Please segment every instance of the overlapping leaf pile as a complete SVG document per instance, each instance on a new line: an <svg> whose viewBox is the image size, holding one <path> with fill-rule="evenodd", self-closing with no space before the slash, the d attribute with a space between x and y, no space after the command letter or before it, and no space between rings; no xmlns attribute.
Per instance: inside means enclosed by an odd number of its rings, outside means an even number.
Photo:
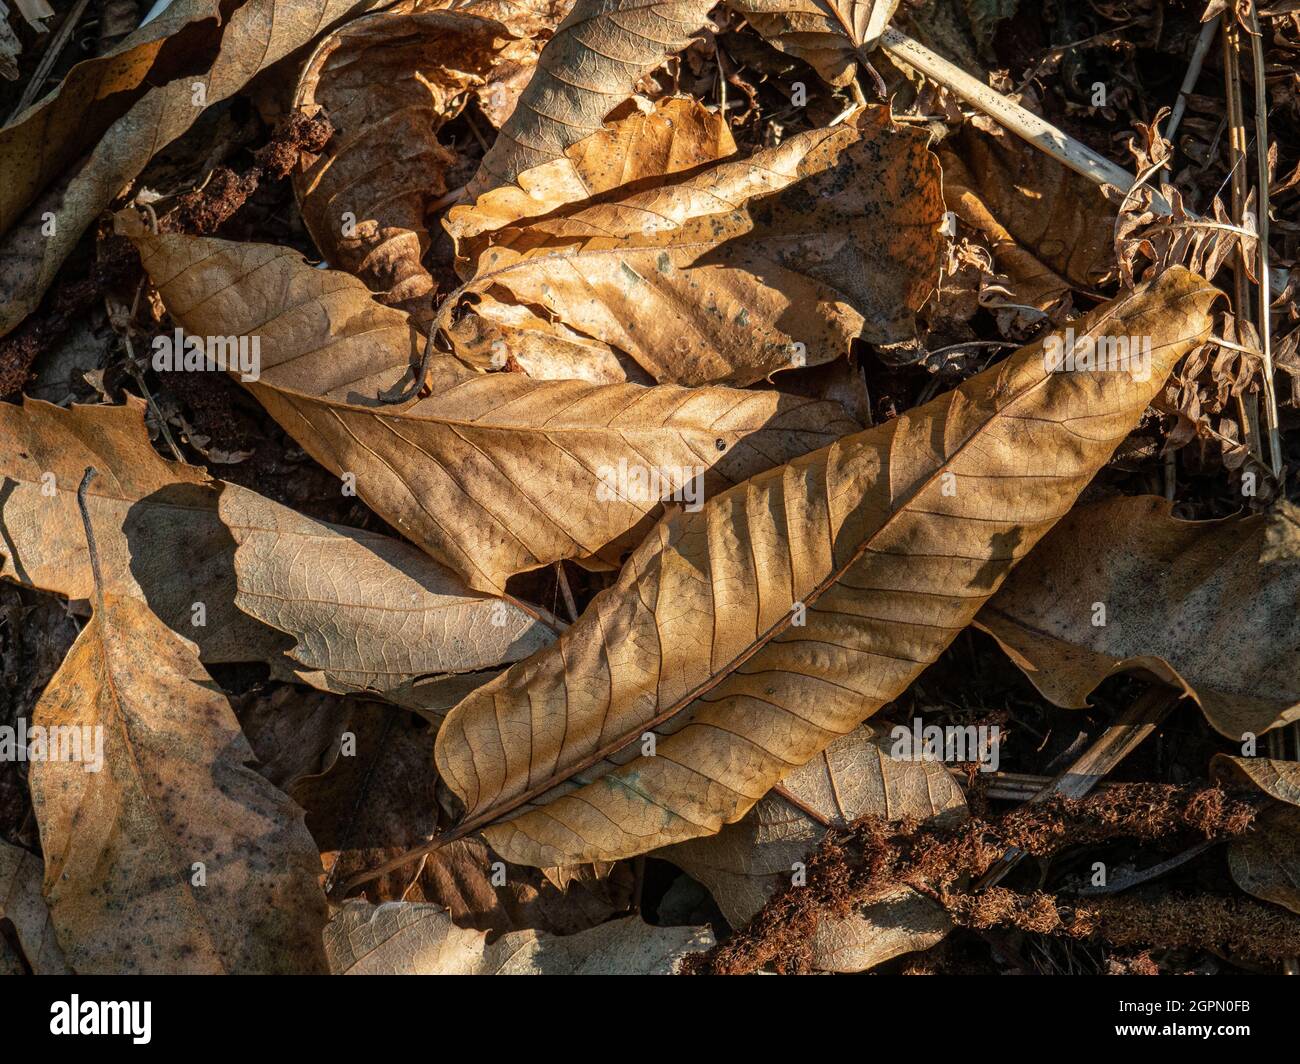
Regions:
<svg viewBox="0 0 1300 1064"><path fill-rule="evenodd" d="M952 773L930 760L899 760L868 720L899 697L972 625L991 634L1052 704L1079 708L1106 677L1137 668L1193 697L1221 735L1261 734L1300 716L1297 552L1283 544L1263 566L1264 517L1185 523L1150 496L1078 501L1158 400L1175 365L1209 337L1218 289L1177 266L1067 322L1078 338L1145 337L1151 358L1141 373L1053 364L1065 292L1107 282L1109 237L1084 247L1105 202L1027 212L1006 157L972 130L936 154L928 131L881 102L766 145L738 146L725 111L681 94L637 95L666 57L687 48L712 6L698 1L525 3L286 4L246 0L223 27L204 5L178 4L0 132L0 275L7 331L33 309L81 234L196 116L179 41L205 54L204 100L219 103L293 51L291 108L332 124L333 139L294 170L293 195L321 264L288 245L191 234L120 201L110 224L138 255L158 334L257 339L257 372L227 368L258 408L369 512L332 522L154 450L155 397L62 408L32 397L0 406L0 577L89 606L88 620L34 708L32 727L102 738L102 766L33 759L29 789L44 862L9 843L0 848L0 902L32 970L93 972L668 972L715 940L693 915L715 911L740 928L828 835L864 816L963 823L967 803ZM988 239L1011 304L1031 312L1033 338L977 373L949 373L892 418L861 399L863 358L890 373L919 373L954 297L951 209ZM843 88L897 7L896 3L740 2L752 28ZM940 941L952 926L944 910L910 885L822 925L808 947L814 968L856 972ZM1231 855L1242 888L1295 910L1293 807ZM632 858L652 853L687 873L653 925L630 913ZM463 116L501 128L472 177L441 131ZM1217 765L1294 804L1290 775L1238 760ZM57 146L33 169L17 165L35 137ZM32 236L57 202L57 236ZM1111 603L1111 624L1088 623L1095 602ZM253 662L269 687L228 669Z"/></svg>

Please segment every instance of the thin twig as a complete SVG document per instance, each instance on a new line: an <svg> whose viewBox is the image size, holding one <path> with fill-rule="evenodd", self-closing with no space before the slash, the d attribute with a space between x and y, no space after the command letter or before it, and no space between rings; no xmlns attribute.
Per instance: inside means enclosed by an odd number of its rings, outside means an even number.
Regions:
<svg viewBox="0 0 1300 1064"><path fill-rule="evenodd" d="M571 621L577 622L579 612L564 569L564 564L562 560L555 563L558 583L570 616Z"/></svg>
<svg viewBox="0 0 1300 1064"><path fill-rule="evenodd" d="M1186 109L1187 99L1200 76L1204 62L1223 18L1221 14L1203 25L1193 50L1186 73L1168 123L1162 137L1172 143Z"/></svg>
<svg viewBox="0 0 1300 1064"><path fill-rule="evenodd" d="M47 48L27 85L17 105L8 118L8 123L12 123L37 97L43 84L68 43L90 0L80 0L64 19Z"/></svg>
<svg viewBox="0 0 1300 1064"><path fill-rule="evenodd" d="M1268 114L1262 37L1254 4L1247 6L1250 28L1254 77L1254 93L1258 200L1257 205L1257 246L1259 258L1258 305L1258 329L1263 351L1263 365L1262 369L1265 427L1268 432L1272 474L1275 480L1281 479L1282 451L1272 355L1270 309L1272 299L1269 280L1269 213L1270 207L1268 149Z"/></svg>

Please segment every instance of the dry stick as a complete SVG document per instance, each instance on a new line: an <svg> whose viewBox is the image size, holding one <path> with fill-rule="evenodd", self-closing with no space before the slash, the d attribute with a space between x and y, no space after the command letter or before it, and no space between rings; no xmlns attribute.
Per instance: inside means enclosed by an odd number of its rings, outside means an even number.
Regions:
<svg viewBox="0 0 1300 1064"><path fill-rule="evenodd" d="M1156 879L1191 860L1224 841L1223 839L1206 839L1155 865L1117 876L1104 886L1086 886L1075 892L1082 897L1091 897L1117 893Z"/></svg>
<svg viewBox="0 0 1300 1064"><path fill-rule="evenodd" d="M40 93L40 88L64 50L90 1L80 0L76 6L64 19L51 42L48 46L17 104L7 121L11 123L33 102Z"/></svg>
<svg viewBox="0 0 1300 1064"><path fill-rule="evenodd" d="M1225 23L1222 46L1229 146L1231 204L1233 222L1244 229L1247 197L1246 155L1248 144L1246 134L1239 65L1239 28L1234 20ZM1245 245L1245 241L1240 241L1232 257L1233 281L1233 311L1241 320L1253 323ZM1237 395L1239 419L1247 447L1253 456L1262 464L1265 456L1258 427L1259 419L1258 401L1256 395Z"/></svg>
<svg viewBox="0 0 1300 1064"><path fill-rule="evenodd" d="M1052 777L1041 775L998 771L986 774L981 771L980 776L988 780L981 793L987 798L1006 801L1028 802L1044 788L1049 787L1053 781ZM949 765L946 770L959 782L965 782L969 779L966 769L959 765ZM1098 791L1106 791L1115 785L1102 780L1094 789Z"/></svg>
<svg viewBox="0 0 1300 1064"><path fill-rule="evenodd" d="M1275 480L1281 479L1282 455L1271 343L1270 305L1272 301L1269 282L1269 215L1270 203L1269 186L1267 105L1262 37L1254 4L1248 6L1254 76L1254 94L1258 199L1257 206L1257 245L1259 258L1258 307L1258 326L1263 358L1263 383L1265 426L1268 432L1272 472Z"/></svg>
<svg viewBox="0 0 1300 1064"><path fill-rule="evenodd" d="M1134 179L1132 174L986 85L901 32L891 28L882 35L878 45L897 60L918 71L987 114L1013 133L1074 171L1100 185L1109 184L1126 191L1132 187ZM1270 271L1269 282L1274 295L1280 295L1287 287L1287 271L1280 269ZM1171 214L1170 205L1152 189L1151 209L1161 214ZM1188 212L1191 219L1199 221L1199 216Z"/></svg>
<svg viewBox="0 0 1300 1064"><path fill-rule="evenodd" d="M1221 14L1203 25L1192 53L1187 70L1165 131L1162 135L1164 139L1172 142L1186 109L1187 99L1200 76L1204 62L1222 20Z"/></svg>
<svg viewBox="0 0 1300 1064"><path fill-rule="evenodd" d="M579 612L564 569L564 564L562 560L555 563L555 569L559 586L572 622L577 622Z"/></svg>
<svg viewBox="0 0 1300 1064"><path fill-rule="evenodd" d="M1068 768L1047 787L1041 790L1030 799L1031 805L1058 794L1073 800L1083 797L1126 756L1142 742L1165 718L1182 697L1159 685L1154 685L1145 692ZM1024 858L1024 851L1012 847L971 887L976 892L996 885Z"/></svg>

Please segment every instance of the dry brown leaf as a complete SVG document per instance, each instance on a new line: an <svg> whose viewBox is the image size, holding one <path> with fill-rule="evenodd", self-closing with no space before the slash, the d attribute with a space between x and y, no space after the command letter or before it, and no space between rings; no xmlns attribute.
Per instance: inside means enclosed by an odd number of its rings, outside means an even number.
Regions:
<svg viewBox="0 0 1300 1064"><path fill-rule="evenodd" d="M9 920L33 975L57 975L70 973L58 944L47 904L42 896L43 864L40 857L0 840L0 920Z"/></svg>
<svg viewBox="0 0 1300 1064"><path fill-rule="evenodd" d="M176 0L156 18L133 33L106 54L84 60L70 69L57 87L0 129L0 234L7 232L22 212L46 186L74 163L152 84L173 79L214 48L219 38L220 5L212 0Z"/></svg>
<svg viewBox="0 0 1300 1064"><path fill-rule="evenodd" d="M60 165L49 179L53 182L8 225L0 253L0 334L7 333L35 308L60 267L94 219L139 175L155 153L190 129L204 110L241 90L255 75L302 46L344 17L375 6L384 0L248 0L231 14L214 58L205 73L183 74L150 89L107 129L92 150L77 163ZM24 166L31 154L12 155ZM55 220L52 233L48 214Z"/></svg>
<svg viewBox="0 0 1300 1064"><path fill-rule="evenodd" d="M732 927L742 928L775 892L789 884L796 864L804 864L826 834L825 822L840 828L865 815L897 820L908 817L950 825L966 817L966 804L960 787L941 763L897 760L889 756L890 738L873 736L872 728L864 725L831 743L821 754L784 777L781 787L799 802L796 806L774 791L758 802L741 821L726 826L715 836L692 839L659 853L707 887ZM810 942L812 967L824 971L861 972L903 953L932 947L952 928L943 908L909 887L902 887L846 916L822 919ZM822 823L802 810L815 810Z"/></svg>
<svg viewBox="0 0 1300 1064"><path fill-rule="evenodd" d="M325 942L333 975L673 975L683 955L709 948L714 940L707 928L662 928L646 924L635 916L607 923L575 935L559 937L530 930L508 933L489 945L485 932L456 928L448 914L436 905L394 902L376 906L350 899L327 926Z"/></svg>
<svg viewBox="0 0 1300 1064"><path fill-rule="evenodd" d="M563 156L519 174L516 183L488 191L471 204L453 207L443 224L456 246L458 272L469 278L492 233L628 185L640 190L669 183L674 176L734 155L737 148L726 121L691 97L668 97L657 101L651 111L636 109L568 148Z"/></svg>
<svg viewBox="0 0 1300 1064"><path fill-rule="evenodd" d="M459 834L481 829L494 850L516 863L551 865L620 858L713 832L737 820L779 780L900 693L969 622L1014 565L1058 519L1126 435L1177 359L1204 340L1217 291L1185 270L1172 270L1157 281L1098 309L1075 326L1080 333L1152 336L1150 377L1142 382L1125 372L1048 372L1041 341L920 408L767 473L710 500L701 511L668 517L630 557L614 586L600 593L558 642L481 688L448 714L435 744L438 773L465 805Z"/></svg>
<svg viewBox="0 0 1300 1064"><path fill-rule="evenodd" d="M1150 496L1112 499L1076 510L1060 523L979 615L975 624L992 635L1047 699L1062 707L1081 708L1102 679L1123 671L1141 668L1193 696L1216 731L1238 742L1246 732L1258 734L1300 716L1300 562L1260 564L1266 521L1261 517L1195 522L1174 519L1168 501Z"/></svg>
<svg viewBox="0 0 1300 1064"><path fill-rule="evenodd" d="M1253 785L1279 802L1257 815L1252 832L1232 840L1229 849L1229 868L1235 883L1252 896L1284 906L1293 912L1300 913L1300 763L1249 757L1233 757L1216 753L1211 765L1212 776L1224 784Z"/></svg>
<svg viewBox="0 0 1300 1064"><path fill-rule="evenodd" d="M225 490L219 504L219 515L238 545L234 558L237 607L251 616L294 637L298 677L323 689L346 692L396 693L423 675L474 672L523 658L554 640L554 630L516 603L469 591L460 580L406 543L373 533L342 528L314 520L250 492Z"/></svg>
<svg viewBox="0 0 1300 1064"><path fill-rule="evenodd" d="M648 113L635 109L568 149L565 156L521 174L516 185L507 185L484 194L475 204L453 208L444 223L456 246L457 268L467 278L496 231L623 187L641 190L671 182L675 176L735 153L735 144L725 120L691 98L671 97L658 101ZM500 368L508 361L535 379L580 379L598 383L653 383L653 379L631 358L527 305L499 302L486 292L480 296L474 314L463 317L450 328L452 345L460 358L478 366Z"/></svg>
<svg viewBox="0 0 1300 1064"><path fill-rule="evenodd" d="M457 114L472 90L484 90L499 78L534 62L538 46L530 39L518 39L505 24L470 12L447 10L447 0L407 0L388 9L349 22L323 39L302 72L294 107L313 118L322 112L336 131L325 152L294 176L294 188L304 221L324 257L359 277L384 300L425 324L432 318L435 282L421 261L430 243L428 227L431 206L448 190L444 175L455 162L454 154L438 142L438 129Z"/></svg>
<svg viewBox="0 0 1300 1064"><path fill-rule="evenodd" d="M754 29L778 48L807 62L830 84L842 87L855 77L859 50L869 51L887 27L900 0L728 0L727 6L741 13Z"/></svg>
<svg viewBox="0 0 1300 1064"><path fill-rule="evenodd" d="M192 646L162 624L138 598L97 594L94 613L36 707L34 726L75 730L82 738L95 734L102 761L35 760L30 771L32 802L46 859L44 891L67 962L81 974L318 972L325 966L320 939L328 908L317 881L317 852L298 807L248 766L254 757L229 704L200 664Z"/></svg>
<svg viewBox="0 0 1300 1064"><path fill-rule="evenodd" d="M630 96L638 79L656 67L667 56L684 48L694 33L703 28L713 0L579 0L541 52L536 70L468 188L472 196L515 181L521 172L563 156L567 148L598 130L611 111Z"/></svg>
<svg viewBox="0 0 1300 1064"><path fill-rule="evenodd" d="M945 198L950 209L988 240L998 270L1007 275L1012 302L1047 311L1073 286L1090 290L1114 273L1113 233L1115 208L1104 199L1096 185L1005 132L989 134L969 124L959 134L939 147Z"/></svg>
<svg viewBox="0 0 1300 1064"><path fill-rule="evenodd" d="M939 232L944 212L937 159L928 150L926 133L894 124L886 106L862 112L857 123L803 133L747 159L722 162L673 184L563 211L561 215L498 231L477 262L477 273L454 300L444 302L438 321L455 343L454 316L480 295L474 314L490 319L499 305L534 307L579 333L623 351L661 382L751 384L783 369L825 363L844 356L855 337L898 352L901 361L917 349L915 315L937 284L944 243Z"/></svg>
<svg viewBox="0 0 1300 1064"><path fill-rule="evenodd" d="M375 512L479 590L500 593L508 576L570 557L613 566L663 512L659 501L688 490L700 470L706 495L822 445L857 427L837 403L800 399L775 392L588 384L580 381L533 381L518 373L475 374L446 356L434 362L430 396L389 405L374 398L408 384L423 341L400 314L375 302L362 284L342 272L313 270L291 249L137 231L133 236L170 312L187 331L198 335L256 334L260 337L261 378L246 384L268 411L313 457L338 474L354 473L357 493ZM618 471L625 467L662 473L658 492L624 491Z"/></svg>
<svg viewBox="0 0 1300 1064"><path fill-rule="evenodd" d="M475 594L416 549L391 538L317 522L238 486L210 480L203 469L161 459L148 442L142 400L123 407L77 406L65 410L29 398L23 407L0 404L0 474L11 488L0 496L0 577L76 599L89 599L93 585L75 494L81 474L88 465L104 470L89 489L88 503L97 531L107 589L143 600L170 630L198 644L201 659L210 663L261 660L279 675L336 691L373 690L411 707L440 712L458 700L411 687L422 676L487 669L525 656L553 638L548 627L513 604ZM203 625L194 624L198 603L203 604ZM183 549L186 565L176 565Z"/></svg>

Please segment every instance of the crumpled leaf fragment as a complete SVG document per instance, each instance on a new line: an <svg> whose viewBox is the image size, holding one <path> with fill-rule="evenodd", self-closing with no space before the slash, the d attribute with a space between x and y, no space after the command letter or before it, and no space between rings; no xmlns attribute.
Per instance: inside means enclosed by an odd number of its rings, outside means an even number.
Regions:
<svg viewBox="0 0 1300 1064"><path fill-rule="evenodd" d="M455 155L438 141L439 127L456 116L473 90L488 90L498 77L533 63L538 46L530 39L517 37L506 24L472 11L450 10L444 0L408 0L347 23L323 39L304 68L293 105L309 117L326 116L336 132L328 148L294 176L294 188L305 224L326 260L358 276L387 303L412 314L418 324L431 320L436 283L421 261L430 244L430 210L447 191L445 172L455 163Z"/></svg>
<svg viewBox="0 0 1300 1064"><path fill-rule="evenodd" d="M899 5L899 0L728 0L728 6L744 15L747 22L774 46L810 64L825 81L838 87L846 86L856 75L859 55L871 50L888 25Z"/></svg>
<svg viewBox="0 0 1300 1064"><path fill-rule="evenodd" d="M938 150L944 174L944 193L949 208L988 241L998 270L1007 276L1008 301L1047 312L1073 287L1091 290L1115 275L1112 237L1116 213L1094 184L1005 132L990 133L968 124L954 137L942 143Z"/></svg>

